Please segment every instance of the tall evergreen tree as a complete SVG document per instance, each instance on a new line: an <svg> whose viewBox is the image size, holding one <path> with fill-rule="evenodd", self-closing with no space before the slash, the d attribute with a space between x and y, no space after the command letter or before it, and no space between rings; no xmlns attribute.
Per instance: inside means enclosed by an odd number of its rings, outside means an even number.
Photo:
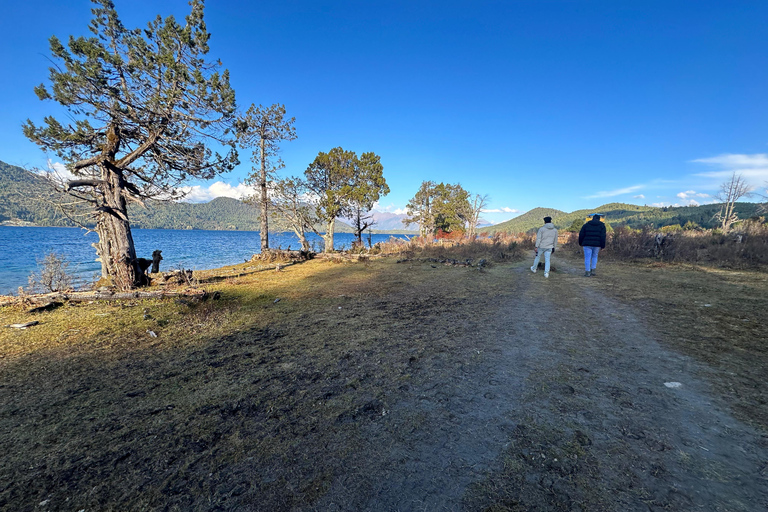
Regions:
<svg viewBox="0 0 768 512"><path fill-rule="evenodd" d="M434 235L439 230L446 232L464 229L473 220L473 209L469 193L458 184L435 183L430 181L424 181L416 194L409 202L406 207L408 217L402 221L406 224L418 223L421 237ZM484 198L477 203L478 216L484 204Z"/></svg>
<svg viewBox="0 0 768 512"><path fill-rule="evenodd" d="M466 223L471 219L471 206L469 198L469 193L459 184L448 184L440 183L435 188L435 195L433 203L432 210L434 217L434 224L436 228L446 233L458 230L464 230Z"/></svg>
<svg viewBox="0 0 768 512"><path fill-rule="evenodd" d="M90 27L93 37L70 37L66 46L54 36L50 40L50 48L56 65L50 68L50 89L42 84L34 90L41 100L52 99L67 108L71 122L62 123L50 115L44 119L45 126L37 126L29 119L23 127L25 135L42 148L59 155L75 178L64 184L66 191L89 204L95 218L99 238L97 252L102 262L102 271L120 289L130 289L141 283L126 204L154 197L174 198L180 195L178 188L187 178L210 179L219 173L229 171L238 163L231 130L235 114L235 94L229 83L229 71L218 72L220 64L205 61L210 37L203 18L204 6L203 0L192 0L190 13L182 26L172 15L164 19L159 16L144 29L128 29L123 26L111 0L92 0L95 5ZM208 146L212 143L225 147L224 154L215 153Z"/></svg>
<svg viewBox="0 0 768 512"><path fill-rule="evenodd" d="M373 153L364 153L360 159L355 152L347 151L340 147L335 147L327 153L320 152L305 172L306 184L313 198L317 218L326 224L324 236L324 252L332 252L336 217L350 213L354 205L364 206L371 205L382 195L388 193L389 189L383 176L383 167L378 156Z"/></svg>
<svg viewBox="0 0 768 512"><path fill-rule="evenodd" d="M240 145L243 149L254 147L251 159L254 164L253 170L248 179L249 183L257 187L256 201L260 210L260 229L261 253L265 252L269 249L268 234L268 211L270 203L268 195L268 184L274 177L275 172L284 167L284 163L278 156L281 140L296 140L296 131L293 125L295 118L287 119L284 105L274 104L269 107L251 105L238 122L238 138Z"/></svg>
<svg viewBox="0 0 768 512"><path fill-rule="evenodd" d="M352 195L345 209L347 217L352 219L356 242L357 246L362 246L362 233L375 222L370 212L381 196L388 194L390 190L383 176L383 166L380 161L380 157L372 152L363 153L356 163L355 177L356 183Z"/></svg>

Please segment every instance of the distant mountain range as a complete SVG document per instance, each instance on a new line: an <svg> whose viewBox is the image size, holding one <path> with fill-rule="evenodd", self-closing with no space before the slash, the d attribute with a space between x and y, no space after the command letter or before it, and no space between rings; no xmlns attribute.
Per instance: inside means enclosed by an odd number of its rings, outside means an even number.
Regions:
<svg viewBox="0 0 768 512"><path fill-rule="evenodd" d="M576 221L583 222L587 215L597 212L604 214L608 223L614 226L623 225L638 227L650 225L656 228L667 225L685 225L688 220L708 229L717 225L713 218L720 208L720 204L680 207L659 207L641 206L619 203L610 203L590 209L580 210L568 213L557 209L536 208L501 224L482 226L478 231L489 233L503 232L512 233L525 232L540 227L545 216L550 216L558 229L568 229ZM239 200L225 197L219 197L207 203L148 202L148 208L131 205L129 211L132 227L158 229L244 230L255 231L259 229L258 212L254 207ZM45 179L20 167L10 165L0 161L0 224L10 225L75 226L74 222L61 214L55 206L57 194L49 188ZM373 210L373 233L415 233L416 226L405 226L402 221L405 215ZM759 205L752 203L736 203L736 211L741 220L757 215ZM336 232L353 232L348 223L337 221ZM288 226L281 226L278 219L271 219L270 226L277 230L288 230Z"/></svg>
<svg viewBox="0 0 768 512"><path fill-rule="evenodd" d="M603 214L606 222L613 226L624 225L635 228L650 226L656 228L678 224L682 226L690 221L704 228L713 228L719 224L712 218L720 209L721 204L712 204L697 206L671 207L660 207L642 206L620 203L609 203L590 209L579 210L568 213L560 210L547 208L536 208L510 220L481 230L492 234L497 232L516 233L525 232L542 226L544 216L552 217L553 224L559 229L566 229L572 226L574 222L583 223L590 214L597 213ZM759 205L754 203L736 203L735 209L740 219L750 218L758 214Z"/></svg>
<svg viewBox="0 0 768 512"><path fill-rule="evenodd" d="M149 201L146 208L134 205L129 205L129 214L133 228L159 229L241 230L257 231L261 228L257 209L239 200L220 196L206 203L196 203ZM23 168L0 162L0 224L9 225L57 226L66 227L76 226L75 222L62 215L55 206L58 195L51 189L44 178ZM406 230L402 222L404 215L374 211L374 233L387 232L414 233ZM335 231L348 233L353 231L348 222L338 220ZM288 226L281 225L278 219L270 219L270 226L278 230L290 230Z"/></svg>

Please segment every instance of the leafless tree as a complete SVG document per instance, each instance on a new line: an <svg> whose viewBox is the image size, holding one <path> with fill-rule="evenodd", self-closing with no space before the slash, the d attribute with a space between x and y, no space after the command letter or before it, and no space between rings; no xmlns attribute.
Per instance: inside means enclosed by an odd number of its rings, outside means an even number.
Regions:
<svg viewBox="0 0 768 512"><path fill-rule="evenodd" d="M487 206L489 198L487 194L482 196L477 194L471 199L470 206L470 212L468 223L468 235L470 240L474 239L477 233L477 228L482 210Z"/></svg>
<svg viewBox="0 0 768 512"><path fill-rule="evenodd" d="M722 203L720 211L714 217L721 225L723 232L728 232L732 224L739 219L735 211L735 203L742 198L751 196L754 188L746 182L741 175L734 172L729 180L721 184L719 192L714 197Z"/></svg>
<svg viewBox="0 0 768 512"><path fill-rule="evenodd" d="M251 185L258 187L258 192L253 198L260 209L260 227L261 253L266 252L269 248L268 234L269 230L268 219L268 212L270 203L268 195L268 185L274 178L275 172L283 168L284 164L278 156L280 149L280 142L293 140L297 138L294 124L295 118L287 118L285 106L280 104L274 104L268 107L252 104L244 115L240 116L238 123L238 141L243 149L253 148L251 160L254 164L247 181Z"/></svg>
<svg viewBox="0 0 768 512"><path fill-rule="evenodd" d="M272 187L269 197L270 207L277 212L281 219L287 222L299 239L303 251L310 251L310 246L305 234L309 231L315 231L314 225L318 221L314 216L314 208L308 198L309 191L305 182L298 178L293 177L275 180L271 183Z"/></svg>

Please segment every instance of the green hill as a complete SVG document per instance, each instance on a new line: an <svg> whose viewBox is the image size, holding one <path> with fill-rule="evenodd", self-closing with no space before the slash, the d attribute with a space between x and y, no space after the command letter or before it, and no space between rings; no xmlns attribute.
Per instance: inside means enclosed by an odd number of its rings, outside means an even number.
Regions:
<svg viewBox="0 0 768 512"><path fill-rule="evenodd" d="M499 232L514 233L525 232L534 227L540 227L543 223L543 218L549 216L553 218L553 221L563 215L567 215L567 213L560 210L548 208L537 207L519 216L512 219L496 225L481 228L480 231L491 233Z"/></svg>
<svg viewBox="0 0 768 512"><path fill-rule="evenodd" d="M720 204L712 204L697 206L671 207L659 207L641 206L622 203L609 203L594 208L579 210L569 213L554 209L536 208L520 216L505 222L482 229L491 234L496 232L517 233L525 232L540 227L543 223L542 218L547 215L553 217L553 223L559 230L567 229L577 220L584 221L589 214L600 213L604 215L607 222L613 227L624 225L634 228L649 226L656 228L675 224L684 225L689 221L693 222L705 228L714 228L719 224L712 218L720 209ZM742 202L736 204L735 209L740 219L745 219L758 215L759 204Z"/></svg>
<svg viewBox="0 0 768 512"><path fill-rule="evenodd" d="M60 214L54 205L56 197L55 193L43 178L20 167L10 165L0 161L0 223L5 224L55 226L74 226L72 222Z"/></svg>
<svg viewBox="0 0 768 512"><path fill-rule="evenodd" d="M129 206L129 215L132 227L148 229L248 230L257 232L260 227L258 212L254 207L239 200L225 197L219 197L207 203L185 203L154 201L147 201L147 209L133 204ZM0 224L51 226L75 226L76 224L58 212L55 204L59 196L50 187L43 177L19 167L10 165L0 161ZM350 226L342 222L336 222L336 232L347 233L353 231ZM277 230L289 230L288 226L281 226L277 219L270 219L270 225Z"/></svg>

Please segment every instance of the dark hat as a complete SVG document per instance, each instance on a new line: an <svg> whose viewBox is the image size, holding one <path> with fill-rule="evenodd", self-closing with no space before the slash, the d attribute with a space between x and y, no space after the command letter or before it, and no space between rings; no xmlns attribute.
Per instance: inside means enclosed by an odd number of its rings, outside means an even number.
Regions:
<svg viewBox="0 0 768 512"><path fill-rule="evenodd" d="M546 216L548 217L544 217L543 219L545 223L550 223L552 219L550 218L552 217Z"/></svg>
<svg viewBox="0 0 768 512"><path fill-rule="evenodd" d="M600 214L594 214L592 218L594 219L592 220L600 220L601 217Z"/></svg>

